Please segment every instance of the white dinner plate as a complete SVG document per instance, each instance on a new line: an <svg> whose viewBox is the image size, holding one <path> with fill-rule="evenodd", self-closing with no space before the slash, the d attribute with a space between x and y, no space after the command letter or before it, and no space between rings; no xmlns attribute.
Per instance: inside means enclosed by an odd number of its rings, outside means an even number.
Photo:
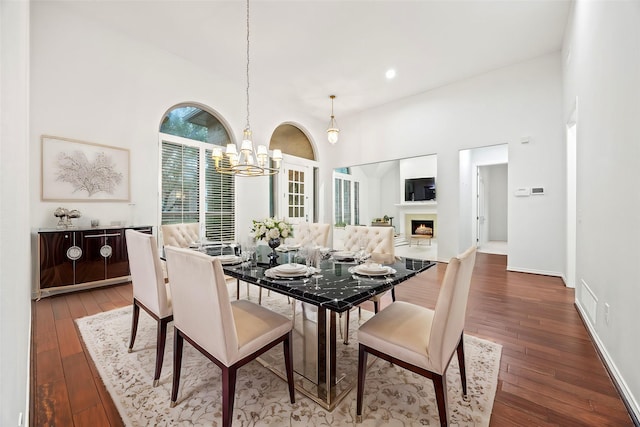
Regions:
<svg viewBox="0 0 640 427"><path fill-rule="evenodd" d="M292 278L307 277L315 273L316 269L312 267L303 266L305 270L299 271L278 271L276 267L269 269L265 271L265 276L272 278Z"/></svg>
<svg viewBox="0 0 640 427"><path fill-rule="evenodd" d="M307 272L307 266L301 264L293 263L286 264L282 264L277 266L272 269L278 273L289 274L298 273L298 274Z"/></svg>
<svg viewBox="0 0 640 427"><path fill-rule="evenodd" d="M221 264L226 265L230 265L237 264L241 262L242 262L242 258L238 256L234 255L219 255L212 257L220 260Z"/></svg>
<svg viewBox="0 0 640 427"><path fill-rule="evenodd" d="M364 276L369 276L373 277L380 276L391 275L396 273L396 270L388 266L373 267L369 266L367 268L366 264L362 264L349 268L348 272L353 273Z"/></svg>

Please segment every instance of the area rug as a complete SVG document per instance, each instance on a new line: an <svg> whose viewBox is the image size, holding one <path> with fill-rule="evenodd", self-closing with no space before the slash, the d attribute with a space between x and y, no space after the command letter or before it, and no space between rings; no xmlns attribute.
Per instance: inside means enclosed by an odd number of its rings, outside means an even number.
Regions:
<svg viewBox="0 0 640 427"><path fill-rule="evenodd" d="M85 344L126 426L220 426L222 413L220 369L185 342L180 390L176 408L170 408L173 330L170 324L163 368L159 387L152 387L155 353L156 323L142 310L134 352L127 352L131 323L131 306L77 319L77 324ZM296 404L289 403L286 383L254 360L238 371L233 420L233 426L355 426L356 388L330 413L311 400L296 392ZM411 426L440 425L432 381L377 359L367 371L363 418L362 426ZM469 398L463 400L457 360L455 356L447 372L450 426L488 426L496 390L501 351L500 345L472 336L464 335ZM339 369L352 369L351 376L357 374L357 327L364 319L352 314L350 324L350 344L338 346ZM263 296L262 304L287 316L291 316L291 305L287 304L287 298L273 293ZM257 299L253 285L251 299ZM271 351L282 352L282 347L278 346Z"/></svg>

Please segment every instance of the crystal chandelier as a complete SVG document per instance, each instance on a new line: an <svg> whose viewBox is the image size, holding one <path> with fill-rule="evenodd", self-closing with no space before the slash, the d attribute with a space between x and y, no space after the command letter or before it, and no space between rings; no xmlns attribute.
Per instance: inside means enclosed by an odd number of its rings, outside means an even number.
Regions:
<svg viewBox="0 0 640 427"><path fill-rule="evenodd" d="M239 152L235 143L230 142L227 146L224 154L228 159L228 165L222 165L223 155L222 147L217 146L213 148L212 157L214 161L216 171L223 174L242 176L263 176L274 175L279 172L282 159L282 152L278 149L273 150L272 158L275 164L272 168L269 159L268 150L265 145L259 145L255 151L252 139L252 132L250 128L249 90L250 86L249 82L250 48L249 37L250 33L249 6L249 0L246 1L246 37L247 41L246 58L246 126L243 132L243 136L241 146Z"/></svg>
<svg viewBox="0 0 640 427"><path fill-rule="evenodd" d="M334 116L333 107L333 102L335 98L335 95L330 95L331 103L331 120L329 126L327 130L328 142L335 145L338 141L338 136L339 130Z"/></svg>

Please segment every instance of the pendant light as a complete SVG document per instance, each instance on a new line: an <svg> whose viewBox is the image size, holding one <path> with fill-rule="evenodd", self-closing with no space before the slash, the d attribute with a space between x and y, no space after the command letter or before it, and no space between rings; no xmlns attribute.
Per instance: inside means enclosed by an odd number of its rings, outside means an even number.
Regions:
<svg viewBox="0 0 640 427"><path fill-rule="evenodd" d="M336 96L334 95L330 95L331 103L331 118L329 126L327 130L328 142L335 145L338 141L338 137L339 131L334 115L333 106L334 100Z"/></svg>
<svg viewBox="0 0 640 427"><path fill-rule="evenodd" d="M250 80L249 68L250 62L250 17L249 0L246 0L246 38L247 42L246 49L246 126L243 132L243 137L239 152L235 143L230 142L227 146L224 155L228 158L229 166L220 165L223 159L222 147L217 146L213 148L212 157L214 159L216 171L223 174L242 176L263 176L274 175L279 173L282 156L281 150L275 149L272 156L275 166L271 167L269 163L268 148L264 145L258 145L257 150L254 150L249 118L250 118L249 98Z"/></svg>

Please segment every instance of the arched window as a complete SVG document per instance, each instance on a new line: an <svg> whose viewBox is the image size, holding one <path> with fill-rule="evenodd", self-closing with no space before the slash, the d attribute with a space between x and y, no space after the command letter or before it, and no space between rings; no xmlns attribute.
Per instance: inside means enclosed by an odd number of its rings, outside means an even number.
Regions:
<svg viewBox="0 0 640 427"><path fill-rule="evenodd" d="M198 222L204 225L205 239L217 241L235 241L235 181L233 176L216 173L211 155L213 145L226 146L230 139L227 129L214 115L198 106L192 105L181 105L173 108L164 116L160 129L161 155L161 224L186 223Z"/></svg>

